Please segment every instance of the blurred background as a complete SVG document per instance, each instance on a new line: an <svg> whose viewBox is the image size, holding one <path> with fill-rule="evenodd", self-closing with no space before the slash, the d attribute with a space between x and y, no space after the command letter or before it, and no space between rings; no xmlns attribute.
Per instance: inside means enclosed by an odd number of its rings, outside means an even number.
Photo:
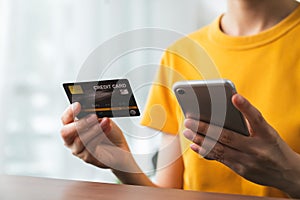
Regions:
<svg viewBox="0 0 300 200"><path fill-rule="evenodd" d="M81 68L88 57L95 49L115 36L124 32L147 27L153 27L174 31L183 35L194 31L209 23L225 10L225 0L117 0L0 0L0 121L1 125L0 138L0 173L69 179L109 182L117 182L116 178L107 170L98 169L85 163L73 156L64 145L60 135L61 124L60 119L62 113L69 104L62 87L62 83L76 81ZM149 176L154 176L152 160L159 143L159 134L138 126L139 118L116 120L125 131L130 147L135 154L147 154L147 161L138 161L142 168L147 170ZM163 51L144 51L126 56L119 62L114 62L110 70L100 78L114 78L135 72L133 76L150 83L155 73L145 71L139 66L150 65L154 68L158 66ZM142 112L145 103L148 90L148 85L139 90L138 80L130 79L139 106ZM131 134L131 130L137 133L136 128L144 133L140 135ZM149 41L154 38L144 38ZM170 44L165 44L165 48Z"/></svg>

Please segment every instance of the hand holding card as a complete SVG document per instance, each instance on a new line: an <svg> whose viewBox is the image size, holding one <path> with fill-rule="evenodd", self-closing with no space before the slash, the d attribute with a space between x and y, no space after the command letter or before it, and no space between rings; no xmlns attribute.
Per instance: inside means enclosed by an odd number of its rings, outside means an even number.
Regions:
<svg viewBox="0 0 300 200"><path fill-rule="evenodd" d="M92 81L88 82L64 83L63 86L70 102L70 103L79 102L82 108L81 113L77 116L80 118L89 114L96 113L99 118L108 117L126 117L139 116L140 114L138 107L131 88L128 79L116 79L114 80Z"/></svg>

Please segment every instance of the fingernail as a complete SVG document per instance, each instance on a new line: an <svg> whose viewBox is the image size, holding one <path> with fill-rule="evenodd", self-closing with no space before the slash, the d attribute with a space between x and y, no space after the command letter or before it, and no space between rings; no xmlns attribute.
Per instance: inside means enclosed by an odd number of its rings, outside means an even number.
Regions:
<svg viewBox="0 0 300 200"><path fill-rule="evenodd" d="M183 134L187 139L192 140L193 140L194 136L192 132L191 131L187 129L188 130L183 131Z"/></svg>
<svg viewBox="0 0 300 200"><path fill-rule="evenodd" d="M108 129L109 131L110 125L110 120L107 118L103 118L103 119L100 124L100 126L105 133Z"/></svg>
<svg viewBox="0 0 300 200"><path fill-rule="evenodd" d="M190 148L194 151L198 153L199 153L199 146L194 143L190 145Z"/></svg>
<svg viewBox="0 0 300 200"><path fill-rule="evenodd" d="M74 113L75 112L77 111L79 107L79 103L77 102L75 102L71 104L71 107Z"/></svg>
<svg viewBox="0 0 300 200"><path fill-rule="evenodd" d="M189 119L185 119L184 122L184 126L187 127L189 123Z"/></svg>
<svg viewBox="0 0 300 200"><path fill-rule="evenodd" d="M191 119L185 119L184 124L186 128L191 128L193 124Z"/></svg>
<svg viewBox="0 0 300 200"><path fill-rule="evenodd" d="M237 94L236 99L238 104L243 104L244 103L244 99L241 95Z"/></svg>
<svg viewBox="0 0 300 200"><path fill-rule="evenodd" d="M75 102L71 104L71 105L73 109L77 107L78 107L79 102L78 104L78 102Z"/></svg>

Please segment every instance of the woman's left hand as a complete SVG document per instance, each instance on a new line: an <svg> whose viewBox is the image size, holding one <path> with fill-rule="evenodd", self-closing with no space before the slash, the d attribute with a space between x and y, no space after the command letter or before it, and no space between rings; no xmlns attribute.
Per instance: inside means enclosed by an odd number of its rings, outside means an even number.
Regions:
<svg viewBox="0 0 300 200"><path fill-rule="evenodd" d="M191 119L186 119L185 123L186 129L184 132L185 137L193 142L191 149L207 159L219 161L227 166L243 177L255 183L275 187L286 192L293 197L300 197L300 156L289 147L282 139L279 135L265 120L259 111L254 107L241 95L235 94L232 99L233 105L243 114L247 121L250 137L244 136L238 133L202 122ZM216 131L222 132L218 138L204 137Z"/></svg>

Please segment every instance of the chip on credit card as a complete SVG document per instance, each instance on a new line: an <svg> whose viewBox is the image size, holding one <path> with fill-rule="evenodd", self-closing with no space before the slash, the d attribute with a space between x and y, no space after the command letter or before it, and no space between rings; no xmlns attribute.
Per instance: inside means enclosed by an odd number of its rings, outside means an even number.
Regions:
<svg viewBox="0 0 300 200"><path fill-rule="evenodd" d="M63 86L70 102L70 103L79 102L81 105L81 111L78 116L80 118L85 116L89 114L97 114L98 118L109 117L124 117L139 116L140 114L138 107L131 88L128 79L116 79L114 80L105 80L85 82L68 83L64 83Z"/></svg>

